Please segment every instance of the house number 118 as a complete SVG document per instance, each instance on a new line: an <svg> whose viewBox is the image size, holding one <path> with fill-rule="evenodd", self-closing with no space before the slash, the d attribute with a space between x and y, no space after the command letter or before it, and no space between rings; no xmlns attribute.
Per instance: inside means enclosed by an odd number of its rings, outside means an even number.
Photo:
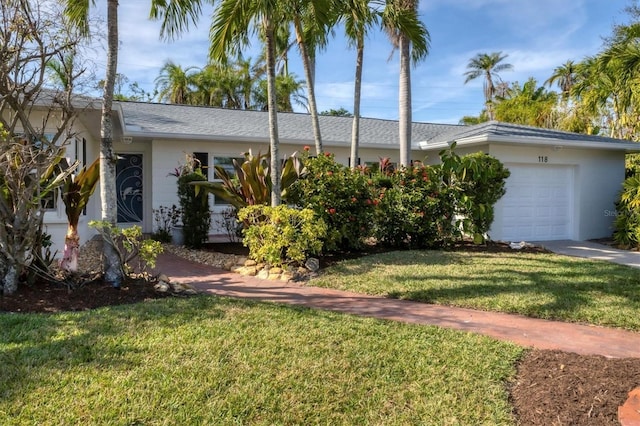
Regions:
<svg viewBox="0 0 640 426"><path fill-rule="evenodd" d="M538 162L541 163L547 163L548 161L548 157L546 156L538 156Z"/></svg>

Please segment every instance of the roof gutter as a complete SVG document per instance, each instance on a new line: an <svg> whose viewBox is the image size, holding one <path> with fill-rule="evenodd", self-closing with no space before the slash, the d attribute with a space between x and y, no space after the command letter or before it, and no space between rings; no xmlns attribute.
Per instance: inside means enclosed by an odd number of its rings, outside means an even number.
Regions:
<svg viewBox="0 0 640 426"><path fill-rule="evenodd" d="M562 146L568 148L605 149L614 150L622 150L628 152L640 152L640 144L632 142L603 142L575 141L556 139L533 138L518 136L507 136L482 134L480 135L460 138L456 140L442 141L431 143L424 141L419 142L419 145L422 150L445 149L451 146L452 142L457 142L457 146L471 146L489 143L526 145L531 146Z"/></svg>

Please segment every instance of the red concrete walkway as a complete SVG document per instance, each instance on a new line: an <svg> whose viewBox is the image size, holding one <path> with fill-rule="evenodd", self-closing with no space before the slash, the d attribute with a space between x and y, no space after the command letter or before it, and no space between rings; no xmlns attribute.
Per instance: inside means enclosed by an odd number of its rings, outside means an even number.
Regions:
<svg viewBox="0 0 640 426"><path fill-rule="evenodd" d="M480 311L399 300L290 283L276 282L241 276L227 271L189 261L169 253L159 255L157 264L159 270L176 282L191 284L196 289L210 294L286 304L298 305L319 309L417 324L433 325L472 332L540 349L554 349L586 355L600 355L613 358L640 357L640 333L614 329L529 318L523 316Z"/></svg>

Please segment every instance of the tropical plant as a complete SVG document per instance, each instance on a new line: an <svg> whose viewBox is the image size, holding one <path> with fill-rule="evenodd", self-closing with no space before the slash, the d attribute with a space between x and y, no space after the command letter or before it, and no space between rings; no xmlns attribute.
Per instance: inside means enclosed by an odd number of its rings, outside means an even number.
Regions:
<svg viewBox="0 0 640 426"><path fill-rule="evenodd" d="M411 161L412 110L411 95L411 85L410 72L411 64L415 65L426 57L429 51L430 36L425 26L418 18L418 0L387 0L382 16L382 23L388 34L394 48L399 50L400 54L399 89L399 119L400 165L408 166Z"/></svg>
<svg viewBox="0 0 640 426"><path fill-rule="evenodd" d="M175 104L190 104L191 86L195 83L194 79L196 67L183 68L172 61L168 60L161 69L159 75L155 80L158 100L162 102L164 101Z"/></svg>
<svg viewBox="0 0 640 426"><path fill-rule="evenodd" d="M556 93L552 91L548 91L542 86L538 87L535 78L531 78L521 86L518 82L512 83L507 93L505 98L501 98L494 108L495 118L500 121L517 124L548 128L556 128L557 114L556 108L558 101L558 97Z"/></svg>
<svg viewBox="0 0 640 426"><path fill-rule="evenodd" d="M215 176L222 182L201 182L197 181L192 183L195 188L197 194L201 191L212 194L230 203L235 209L239 210L249 205L270 205L271 187L271 181L269 167L270 161L268 155L259 153L255 156L250 151L244 154L245 160L241 163L233 159L234 175L230 175L223 167L215 165ZM296 156L292 155L283 163L280 181L282 195L285 200L288 195L288 189L303 173L302 164Z"/></svg>
<svg viewBox="0 0 640 426"><path fill-rule="evenodd" d="M635 174L625 179L619 200L616 205L616 209L617 215L614 222L614 240L621 246L627 248L635 248L640 249L640 175Z"/></svg>
<svg viewBox="0 0 640 426"><path fill-rule="evenodd" d="M100 176L99 169L99 157L91 165L83 167L77 174L68 175L64 180L62 187L62 199L65 205L65 211L68 222L68 229L65 238L64 250L60 263L61 268L69 272L76 272L78 265L79 244L78 227L79 219L89 200L96 188Z"/></svg>
<svg viewBox="0 0 640 426"><path fill-rule="evenodd" d="M479 53L468 62L467 69L469 70L464 73L466 77L465 84L480 77L484 77L483 89L487 111L490 120L494 120L493 98L496 92L496 88L494 80L500 80L498 73L505 70L509 70L513 69L513 65L506 63L501 63L509 56L500 52L493 52L489 54L485 53Z"/></svg>
<svg viewBox="0 0 640 426"><path fill-rule="evenodd" d="M263 262L273 266L281 266L292 263L302 264L311 255L316 255L320 253L327 230L327 226L322 219L316 217L312 209L304 209L300 210L283 205L275 207L260 205L253 205L241 209L238 213L238 219L247 224L243 231L244 238L242 243L250 249L249 256L258 262Z"/></svg>
<svg viewBox="0 0 640 426"><path fill-rule="evenodd" d="M97 230L103 237L103 241L111 245L118 256L122 275L127 276L137 272L149 272L149 268L153 269L156 265L157 256L163 252L163 248L160 242L149 239L143 238L142 230L140 226L135 225L131 227L122 229L105 221L90 221L89 226ZM137 265L130 263L135 260L137 261Z"/></svg>
<svg viewBox="0 0 640 426"><path fill-rule="evenodd" d="M568 60L566 63L555 68L551 76L546 80L544 84L550 86L554 84L557 84L561 91L561 97L566 103L571 93L572 89L575 84L577 76L576 64L572 60Z"/></svg>

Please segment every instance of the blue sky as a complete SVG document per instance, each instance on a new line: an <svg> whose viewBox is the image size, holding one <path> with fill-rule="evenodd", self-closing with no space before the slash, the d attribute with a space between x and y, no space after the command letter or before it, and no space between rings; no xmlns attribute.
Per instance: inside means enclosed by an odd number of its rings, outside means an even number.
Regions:
<svg viewBox="0 0 640 426"><path fill-rule="evenodd" d="M468 60L478 53L502 52L509 55L506 61L514 66L514 70L501 72L502 80L523 82L534 76L540 84L550 76L554 68L570 59L578 61L587 55L597 53L602 45L602 38L609 35L613 24L627 22L623 10L630 0L421 0L420 14L431 35L430 55L412 70L413 121L456 124L463 115L477 115L483 106L482 81L478 80L464 85L464 74ZM199 24L177 41L166 42L159 39L159 23L147 20L149 1L127 0L119 3L120 34L119 72L151 91L160 69L166 60L170 59L183 66L203 66L207 60L210 13L208 8ZM397 120L398 54L389 59L391 46L385 34L375 30L366 42L363 82L362 116ZM356 53L343 40L340 27L327 49L318 58L316 90L319 111L343 107L351 112L353 108L353 79ZM295 51L292 55L291 69L301 80L304 74ZM96 64L99 79L104 73L103 52L98 50ZM257 56L260 46L254 45L248 56ZM103 0L97 4L98 11L105 8Z"/></svg>

